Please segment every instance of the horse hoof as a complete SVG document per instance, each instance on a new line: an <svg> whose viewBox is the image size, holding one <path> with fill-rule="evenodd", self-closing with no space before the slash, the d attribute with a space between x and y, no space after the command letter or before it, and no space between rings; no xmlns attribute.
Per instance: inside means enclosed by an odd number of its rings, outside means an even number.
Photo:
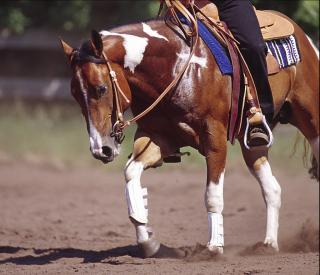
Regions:
<svg viewBox="0 0 320 275"><path fill-rule="evenodd" d="M144 258L148 258L153 256L159 251L160 247L160 242L155 239L156 238L151 237L150 239L144 242L138 244L139 247L142 252Z"/></svg>
<svg viewBox="0 0 320 275"><path fill-rule="evenodd" d="M261 243L263 242L257 242L252 248L252 250L253 254L260 255L273 255L277 253L278 251L278 249L274 247L273 247L271 243L265 243L267 242Z"/></svg>
<svg viewBox="0 0 320 275"><path fill-rule="evenodd" d="M166 246L162 244L154 238L150 238L149 240L138 244L144 258L181 258L185 257L186 253L183 250Z"/></svg>
<svg viewBox="0 0 320 275"><path fill-rule="evenodd" d="M265 240L264 242L264 246L270 249L270 250L274 250L275 252L279 252L279 249L278 244L271 240Z"/></svg>
<svg viewBox="0 0 320 275"><path fill-rule="evenodd" d="M210 246L208 243L207 248L210 252L211 253L217 255L222 255L223 253L223 247L211 245Z"/></svg>
<svg viewBox="0 0 320 275"><path fill-rule="evenodd" d="M181 249L169 247L162 244L160 244L160 247L156 254L153 255L154 258L176 258L180 259L185 257L186 256L186 252Z"/></svg>

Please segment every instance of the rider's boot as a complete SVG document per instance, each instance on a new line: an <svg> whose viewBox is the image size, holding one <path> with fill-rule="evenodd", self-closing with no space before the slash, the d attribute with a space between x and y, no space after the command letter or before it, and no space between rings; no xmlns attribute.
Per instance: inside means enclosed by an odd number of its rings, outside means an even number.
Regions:
<svg viewBox="0 0 320 275"><path fill-rule="evenodd" d="M254 107L250 108L248 117L249 129L247 139L248 137L248 146L251 147L262 146L266 146L268 145L270 141L270 137L264 123L265 119L260 109L256 108L257 107Z"/></svg>

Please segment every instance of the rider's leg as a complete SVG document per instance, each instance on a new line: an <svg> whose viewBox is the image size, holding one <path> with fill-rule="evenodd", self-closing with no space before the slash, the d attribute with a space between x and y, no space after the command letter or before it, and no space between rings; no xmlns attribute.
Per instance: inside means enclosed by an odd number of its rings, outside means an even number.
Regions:
<svg viewBox="0 0 320 275"><path fill-rule="evenodd" d="M274 109L272 95L270 85L268 79L268 74L265 56L266 58L267 49L260 30L259 24L252 5L249 0L233 1L235 0L214 0L213 2L217 5L219 12L220 19L226 23L229 29L237 40L240 42L240 49L247 63L253 77L257 90L262 112L265 115L268 122L272 121Z"/></svg>

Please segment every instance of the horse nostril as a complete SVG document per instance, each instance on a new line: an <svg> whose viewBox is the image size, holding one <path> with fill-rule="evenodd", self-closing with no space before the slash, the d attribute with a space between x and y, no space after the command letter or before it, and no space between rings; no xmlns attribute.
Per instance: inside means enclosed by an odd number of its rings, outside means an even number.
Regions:
<svg viewBox="0 0 320 275"><path fill-rule="evenodd" d="M107 146L103 146L102 149L103 154L107 157L113 156L112 155L112 149L111 148Z"/></svg>

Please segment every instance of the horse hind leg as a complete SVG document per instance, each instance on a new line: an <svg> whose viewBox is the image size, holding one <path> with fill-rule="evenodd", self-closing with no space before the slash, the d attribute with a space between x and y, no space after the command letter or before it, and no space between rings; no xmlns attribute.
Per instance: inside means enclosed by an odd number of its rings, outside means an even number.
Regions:
<svg viewBox="0 0 320 275"><path fill-rule="evenodd" d="M270 166L268 160L268 148L258 148L258 147L253 150L247 150L242 142L240 142L243 156L247 166L251 173L252 173L259 183L261 188L263 197L266 205L267 211L266 236L264 242L265 245L274 249L275 251L279 251L278 244L279 211L281 204L281 188L275 177L274 177Z"/></svg>
<svg viewBox="0 0 320 275"><path fill-rule="evenodd" d="M302 37L300 42L301 52L304 57L297 68L297 74L293 88L293 89L288 98L291 109L291 115L289 119L289 122L301 131L301 132L308 141L312 149L313 155L313 169L310 169L315 173L313 174L319 181L319 51L313 52L313 49L316 49L311 40L307 41L302 33L303 41Z"/></svg>
<svg viewBox="0 0 320 275"><path fill-rule="evenodd" d="M291 112L291 116L289 119L290 124L294 125L304 136L307 140L312 150L313 156L313 164L312 162L313 169L309 170L313 172L313 176L319 180L319 104L319 93L311 93L319 89L312 89L307 87L302 92L302 89L299 93L295 92L293 96L290 100Z"/></svg>

